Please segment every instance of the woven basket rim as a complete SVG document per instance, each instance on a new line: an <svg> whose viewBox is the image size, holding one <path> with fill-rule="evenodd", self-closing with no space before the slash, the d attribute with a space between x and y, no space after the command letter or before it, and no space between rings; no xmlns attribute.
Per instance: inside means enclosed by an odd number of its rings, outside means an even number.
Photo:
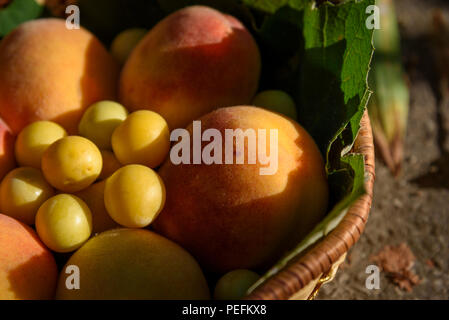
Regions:
<svg viewBox="0 0 449 320"><path fill-rule="evenodd" d="M267 280L253 291L246 299L261 300L279 300L288 299L315 279L328 272L334 263L352 247L359 239L365 227L369 214L372 201L375 176L375 158L372 129L368 114L366 110L360 122L361 127L353 148L353 152L363 154L365 159L365 187L367 193L358 200L351 206L343 219L335 229L316 244L309 251L292 263L288 265L278 273Z"/></svg>

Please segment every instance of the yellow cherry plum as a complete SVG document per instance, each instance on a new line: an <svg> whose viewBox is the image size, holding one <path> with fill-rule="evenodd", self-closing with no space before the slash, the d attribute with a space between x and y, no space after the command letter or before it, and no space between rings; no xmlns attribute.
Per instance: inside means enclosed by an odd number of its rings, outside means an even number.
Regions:
<svg viewBox="0 0 449 320"><path fill-rule="evenodd" d="M89 186L97 179L101 172L102 168L102 158L101 153L94 143L87 139L79 136L68 136L57 141L47 148L42 157L42 170L45 177L50 184L59 190L70 193L79 191Z"/></svg>
<svg viewBox="0 0 449 320"><path fill-rule="evenodd" d="M49 121L36 121L25 127L19 134L16 140L15 147L15 154L17 161L20 166L28 166L40 169L41 167L41 159L44 152L51 144L60 139L67 136L67 133L65 129L57 123Z"/></svg>
<svg viewBox="0 0 449 320"><path fill-rule="evenodd" d="M119 63L123 65L126 61L133 50L144 36L145 36L148 31L147 29L139 28L133 28L131 29L127 29L118 34L114 39L111 45L111 49L110 50L112 55Z"/></svg>
<svg viewBox="0 0 449 320"><path fill-rule="evenodd" d="M112 144L113 150L118 160L123 164L141 164L149 167L154 168L160 165L166 157L169 151L170 145L170 133L166 121L158 114L152 111L144 110L140 110L129 115L127 119L117 127L112 136Z"/></svg>
<svg viewBox="0 0 449 320"><path fill-rule="evenodd" d="M217 283L214 292L214 299L219 300L237 300L242 298L245 296L247 291L260 277L258 274L250 270L244 269L238 269L229 272L222 276Z"/></svg>
<svg viewBox="0 0 449 320"><path fill-rule="evenodd" d="M157 216L164 206L165 200L165 187L162 180L156 172L149 168L141 165L127 165L116 171L112 176L107 179L104 194L104 199L106 208L110 216L118 223L123 226L131 228L141 228L149 225Z"/></svg>
<svg viewBox="0 0 449 320"><path fill-rule="evenodd" d="M54 251L63 253L73 251L77 249L90 237L92 230L92 216L89 208L86 203L76 196L67 194L59 194L45 201L37 212L35 224L37 233L46 246Z"/></svg>
<svg viewBox="0 0 449 320"><path fill-rule="evenodd" d="M84 114L79 124L78 130L80 135L86 137L97 145L101 149L111 149L111 137L114 130L122 121L126 119L128 112L121 104L111 101L102 101L94 104L89 107Z"/></svg>
<svg viewBox="0 0 449 320"><path fill-rule="evenodd" d="M35 216L41 204L49 198L54 195L54 190L50 184L45 179L40 170L30 167L21 167L15 169L8 173L1 183L0 188L0 205L2 213L12 217L28 225L33 225L35 221Z"/></svg>

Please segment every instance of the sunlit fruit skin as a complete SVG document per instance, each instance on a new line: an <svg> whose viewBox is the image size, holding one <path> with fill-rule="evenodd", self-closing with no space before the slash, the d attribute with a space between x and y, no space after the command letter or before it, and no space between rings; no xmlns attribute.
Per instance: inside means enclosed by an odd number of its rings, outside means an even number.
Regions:
<svg viewBox="0 0 449 320"><path fill-rule="evenodd" d="M278 131L278 162L277 171L271 175L260 175L260 169L268 167L259 163L253 164L212 164L185 164L175 165L169 158L158 171L166 186L167 198L164 208L152 225L156 231L183 246L199 261L203 268L215 272L225 272L236 269L256 269L268 266L304 237L325 215L328 202L328 187L324 163L320 151L311 136L296 122L282 115L260 108L248 106L239 106L218 109L200 118L203 132L210 128L216 128L225 138L225 129L240 129L244 131L248 129L266 129L268 147L271 128ZM245 143L244 153L248 155L248 144ZM188 126L188 130L192 138L192 126ZM225 155L225 142L221 153ZM203 142L203 146L211 142Z"/></svg>
<svg viewBox="0 0 449 320"><path fill-rule="evenodd" d="M45 177L50 184L57 189L66 192L77 192L89 186L97 179L101 172L102 168L102 157L100 152L96 145L84 137L76 136L68 136L57 141L47 148L44 153L42 159L42 170Z"/></svg>
<svg viewBox="0 0 449 320"><path fill-rule="evenodd" d="M61 272L56 295L56 299L118 299L170 300L187 299L204 300L209 298L209 290L203 274L199 266L189 253L175 243L151 231L139 229L113 229L105 232L91 239L70 258L66 265L75 265L79 267L81 278L80 290L68 290L65 285L67 274ZM98 257L108 257L103 259Z"/></svg>
<svg viewBox="0 0 449 320"><path fill-rule="evenodd" d="M104 192L106 181L100 181L77 193L75 195L82 199L86 203L90 210L92 215L92 230L93 234L99 233L101 232L119 227L119 225L111 218L106 209L104 202Z"/></svg>
<svg viewBox="0 0 449 320"><path fill-rule="evenodd" d="M137 28L128 29L123 31L116 36L113 41L111 45L111 49L110 50L112 55L119 63L123 65L126 61L132 51L140 41L145 36L148 31L147 29Z"/></svg>
<svg viewBox="0 0 449 320"><path fill-rule="evenodd" d="M14 154L14 150L15 138L12 133L8 126L4 122L0 117L0 180L11 170L16 166L16 163Z"/></svg>
<svg viewBox="0 0 449 320"><path fill-rule="evenodd" d="M21 131L17 137L15 145L15 154L17 161L20 166L27 166L39 169L41 169L41 159L44 152L52 143L68 135L65 129L57 123L49 121L38 121L30 124L23 129Z"/></svg>
<svg viewBox="0 0 449 320"><path fill-rule="evenodd" d="M126 119L128 112L121 104L111 101L101 101L92 105L86 110L81 119L78 129L80 135L86 137L97 145L101 149L111 149L111 137L115 128Z"/></svg>
<svg viewBox="0 0 449 320"><path fill-rule="evenodd" d="M92 230L92 216L89 208L84 201L74 195L64 194L59 194L45 201L37 212L35 223L37 233L46 246L56 252L70 252L77 249L90 237Z"/></svg>
<svg viewBox="0 0 449 320"><path fill-rule="evenodd" d="M247 291L260 277L258 274L250 270L242 269L238 269L229 272L222 276L217 283L214 292L214 300L238 300L244 297Z"/></svg>
<svg viewBox="0 0 449 320"><path fill-rule="evenodd" d="M259 93L255 96L252 103L254 106L261 107L283 114L288 117L292 119L297 120L297 114L296 105L292 97L285 92L280 90L268 90Z"/></svg>
<svg viewBox="0 0 449 320"><path fill-rule="evenodd" d="M23 23L0 42L0 116L8 124L15 135L29 123L39 120L50 120L59 123L71 134L76 134L78 124L84 110L94 102L104 100L115 100L119 70L118 64L95 36L83 28L70 30L66 26L64 19L47 18L35 20Z"/></svg>
<svg viewBox="0 0 449 320"><path fill-rule="evenodd" d="M106 150L101 150L102 159L102 163L103 163L101 172L98 178L98 180L102 180L106 179L116 171L122 166L115 156L113 152Z"/></svg>
<svg viewBox="0 0 449 320"><path fill-rule="evenodd" d="M106 184L104 192L104 198L106 209L113 220L123 226L131 228L141 228L149 225L157 216L162 209L165 203L165 187L163 182L157 173L150 168L140 165L128 165L121 168L106 180Z"/></svg>
<svg viewBox="0 0 449 320"><path fill-rule="evenodd" d="M53 299L55 292L58 275L58 270L54 259L51 253L39 239L34 230L17 220L0 213L0 300L34 300Z"/></svg>
<svg viewBox="0 0 449 320"><path fill-rule="evenodd" d="M35 220L35 216L41 204L54 195L54 190L51 186L45 179L40 170L29 167L22 167L15 169L6 175L0 186L0 204L1 212L22 222L29 225L34 225Z"/></svg>
<svg viewBox="0 0 449 320"><path fill-rule="evenodd" d="M122 70L119 87L119 99L131 111L139 109L149 109L161 114L167 122L170 129L183 128L201 116L216 108L250 103L257 90L261 67L260 54L256 42L246 28L235 18L205 6L192 6L180 10L168 16L151 29L132 52Z"/></svg>
<svg viewBox="0 0 449 320"><path fill-rule="evenodd" d="M152 111L144 110L140 110L129 115L127 119L117 127L112 136L112 147L115 155L121 164L141 164L153 168L159 166L164 160L169 152L170 144L170 134L168 126L165 120L158 114Z"/></svg>

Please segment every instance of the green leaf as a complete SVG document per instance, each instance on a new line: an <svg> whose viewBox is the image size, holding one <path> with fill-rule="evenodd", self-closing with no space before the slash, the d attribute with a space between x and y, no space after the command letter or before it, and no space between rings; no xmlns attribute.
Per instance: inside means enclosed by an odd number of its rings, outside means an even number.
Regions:
<svg viewBox="0 0 449 320"><path fill-rule="evenodd" d="M44 8L34 0L13 0L8 6L0 10L0 37L6 36L10 32L22 23L27 21L32 20L40 16Z"/></svg>
<svg viewBox="0 0 449 320"><path fill-rule="evenodd" d="M342 162L346 167L338 171L332 173L333 182L343 186L350 183L350 193L335 205L329 214L291 251L285 257L280 260L267 272L248 290L248 294L269 278L276 274L290 262L303 253L308 248L330 233L340 222L346 214L348 209L352 203L365 193L364 183L365 179L364 164L364 159L363 155L357 154L351 154L342 158Z"/></svg>
<svg viewBox="0 0 449 320"><path fill-rule="evenodd" d="M314 0L243 0L243 3L253 8L269 13L273 14L278 10L283 7L288 6L297 10L303 10L307 3L310 3Z"/></svg>
<svg viewBox="0 0 449 320"><path fill-rule="evenodd" d="M258 42L261 47L263 62L261 89L282 89L293 95L299 107L299 121L312 135L326 159L328 173L338 169L341 155L347 153L351 147L359 130L359 124L371 93L368 89L367 76L373 50L372 41L373 31L366 28L366 7L373 4L375 0L347 1L335 6L328 2L317 7L314 0L269 1L243 0L250 7L274 13L266 15L261 26L257 31ZM334 143L341 146L333 147Z"/></svg>
<svg viewBox="0 0 449 320"><path fill-rule="evenodd" d="M366 28L365 22L367 18L365 11L367 6L374 4L374 0L364 0L359 2L348 2L338 5L325 4L317 8L311 5L307 6L304 13L304 27L303 31L305 44L303 67L300 84L298 92L301 105L299 116L300 121L313 136L328 161L333 157L339 158L341 154L329 154L332 145L350 123L351 141L354 141L359 129L359 123L365 109L370 94L367 83L367 75L373 51L372 42L373 31Z"/></svg>

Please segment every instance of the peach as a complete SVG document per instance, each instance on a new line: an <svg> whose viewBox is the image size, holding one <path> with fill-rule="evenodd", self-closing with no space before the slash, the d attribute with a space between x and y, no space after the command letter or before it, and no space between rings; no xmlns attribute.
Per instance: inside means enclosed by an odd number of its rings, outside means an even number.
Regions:
<svg viewBox="0 0 449 320"><path fill-rule="evenodd" d="M38 19L21 25L4 38L0 45L0 115L16 135L25 125L38 120L51 120L60 124L71 134L76 134L78 123L85 109L91 104L100 100L114 100L116 93L116 85L119 69L117 64L97 38L85 29L68 30L63 19Z"/></svg>
<svg viewBox="0 0 449 320"><path fill-rule="evenodd" d="M184 127L194 120L216 108L242 104L249 104L257 89L261 66L259 49L252 36L242 24L235 18L204 6L192 6L180 10L170 15L157 24L139 43L130 56L122 71L119 89L120 100L129 110L148 109L155 111L164 117L171 129Z"/></svg>
<svg viewBox="0 0 449 320"><path fill-rule="evenodd" d="M115 229L104 232L97 236L92 238L76 252L72 255L63 270L66 270L67 266L74 265L79 268L80 286L79 290L67 290L66 283L70 274L61 272L58 284L56 298L61 300L96 299L118 300L123 299L148 299L152 300L181 299L199 299L204 300L210 297L208 286L204 276L198 264L189 253L175 243L151 231L139 229Z"/></svg>
<svg viewBox="0 0 449 320"><path fill-rule="evenodd" d="M233 150L230 156L237 155L234 164L217 163L207 164L174 164L171 159L173 155L160 167L159 173L166 186L166 205L153 224L156 231L178 243L194 255L203 267L214 272L224 272L235 269L250 269L263 267L277 259L307 234L326 214L328 199L328 187L323 159L319 150L311 136L298 124L285 116L258 107L238 106L218 109L200 118L203 132L208 129L216 129L226 138L225 129L253 129L257 134L259 129L265 129L268 153L274 153L276 145L272 144L268 133L276 129L278 134L277 153L277 168L271 174L261 175L261 169L270 166L259 159L252 165L246 156L255 152L243 135L236 134L245 141L241 150ZM242 155L242 149L246 159L243 164L236 164L238 155ZM221 149L222 159L228 153L223 140ZM213 142L202 142L203 156L207 146ZM192 137L192 125L187 129ZM260 134L253 139L259 143ZM237 140L230 144L236 146ZM173 152L177 145L172 148Z"/></svg>
<svg viewBox="0 0 449 320"><path fill-rule="evenodd" d="M14 149L15 139L10 130L8 126L4 123L2 119L0 119L0 182L6 174L14 168L16 164L15 162Z"/></svg>
<svg viewBox="0 0 449 320"><path fill-rule="evenodd" d="M31 300L50 299L54 297L58 275L57 267L54 259L50 251L45 247L31 228L20 222L6 215L0 214L0 300L33 299Z"/></svg>

